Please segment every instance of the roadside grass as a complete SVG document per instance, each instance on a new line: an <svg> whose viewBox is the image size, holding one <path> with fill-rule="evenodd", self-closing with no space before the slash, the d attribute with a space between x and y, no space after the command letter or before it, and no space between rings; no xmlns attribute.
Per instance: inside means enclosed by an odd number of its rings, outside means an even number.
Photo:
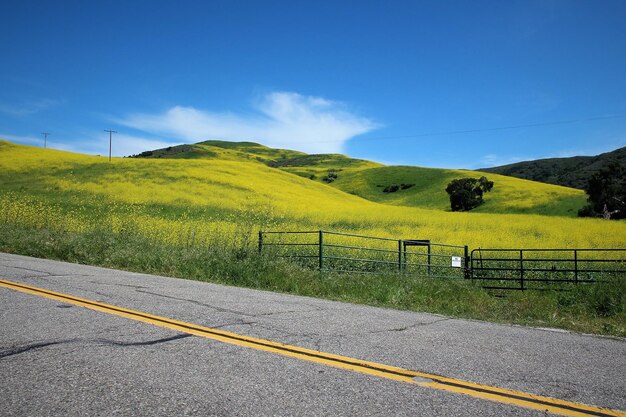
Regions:
<svg viewBox="0 0 626 417"><path fill-rule="evenodd" d="M286 260L259 254L248 229L241 229L227 235L218 233L202 245L186 243L174 245L147 238L138 230L131 227L115 232L108 228L95 229L84 232L73 232L17 225L0 222L0 251L38 257L126 270L320 298L414 311L427 312L453 317L482 320L493 322L556 328L595 334L626 337L626 279L616 280L605 284L581 285L567 292L512 292L498 298L469 281L458 279L422 279L395 273L357 275L322 273L301 267Z"/></svg>

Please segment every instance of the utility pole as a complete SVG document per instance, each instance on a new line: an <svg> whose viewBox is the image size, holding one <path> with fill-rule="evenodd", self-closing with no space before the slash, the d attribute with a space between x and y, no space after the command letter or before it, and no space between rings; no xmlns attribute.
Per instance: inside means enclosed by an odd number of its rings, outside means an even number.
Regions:
<svg viewBox="0 0 626 417"><path fill-rule="evenodd" d="M112 139L112 133L118 133L117 131L111 130L106 130L106 129L103 131L108 132L109 132L110 139L109 144L109 162L111 161L111 157Z"/></svg>
<svg viewBox="0 0 626 417"><path fill-rule="evenodd" d="M51 134L48 132L43 132L40 134L44 135L44 148L47 148L47 136Z"/></svg>

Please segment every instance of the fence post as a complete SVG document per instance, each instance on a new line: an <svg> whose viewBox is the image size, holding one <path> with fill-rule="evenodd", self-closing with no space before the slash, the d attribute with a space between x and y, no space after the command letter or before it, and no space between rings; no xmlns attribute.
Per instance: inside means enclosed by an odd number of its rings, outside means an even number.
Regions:
<svg viewBox="0 0 626 417"><path fill-rule="evenodd" d="M467 245L465 245L464 248L464 254L465 272L464 270L465 279L469 279L471 276L470 266L471 268L471 262L469 254L469 249Z"/></svg>
<svg viewBox="0 0 626 417"><path fill-rule="evenodd" d="M398 267L399 271L402 271L402 240L398 240Z"/></svg>
<svg viewBox="0 0 626 417"><path fill-rule="evenodd" d="M519 275L519 280L520 288L523 292L524 290L524 251L520 250L519 253L519 266L520 270Z"/></svg>
<svg viewBox="0 0 626 417"><path fill-rule="evenodd" d="M575 248L574 253L574 278L575 284L578 284L578 264L577 251Z"/></svg>
<svg viewBox="0 0 626 417"><path fill-rule="evenodd" d="M263 232L261 231L259 231L258 238L258 249L259 253L262 253L263 243Z"/></svg>
<svg viewBox="0 0 626 417"><path fill-rule="evenodd" d="M428 271L428 276L432 275L431 274L431 245L429 240L428 243L428 247L427 245L428 253L427 259Z"/></svg>
<svg viewBox="0 0 626 417"><path fill-rule="evenodd" d="M403 268L406 273L407 267L407 249L406 244L407 243L403 242Z"/></svg>
<svg viewBox="0 0 626 417"><path fill-rule="evenodd" d="M323 231L321 230L319 230L319 253L318 251L319 259L319 267L320 273L323 269Z"/></svg>

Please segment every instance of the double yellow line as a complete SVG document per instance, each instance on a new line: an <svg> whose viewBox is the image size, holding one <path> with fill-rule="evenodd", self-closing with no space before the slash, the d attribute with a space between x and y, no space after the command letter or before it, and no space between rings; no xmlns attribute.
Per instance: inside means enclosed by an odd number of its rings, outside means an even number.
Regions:
<svg viewBox="0 0 626 417"><path fill-rule="evenodd" d="M578 403L475 383L381 364L274 342L201 326L107 304L0 279L0 286L30 294L44 297L135 320L223 342L269 352L308 361L420 386L462 394L507 404L568 416L617 416L626 417L626 412L591 406Z"/></svg>

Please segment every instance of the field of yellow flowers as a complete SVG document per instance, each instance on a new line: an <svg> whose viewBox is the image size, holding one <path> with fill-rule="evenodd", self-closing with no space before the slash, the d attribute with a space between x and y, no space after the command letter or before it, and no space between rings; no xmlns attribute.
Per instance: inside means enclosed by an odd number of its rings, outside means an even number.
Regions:
<svg viewBox="0 0 626 417"><path fill-rule="evenodd" d="M114 231L130 227L147 237L171 244L208 241L217 234L224 236L261 230L298 230L323 229L403 239L426 238L435 242L493 248L508 247L547 248L605 248L626 247L626 223L600 220L526 214L454 213L442 210L390 205L373 202L320 183L272 168L258 162L211 159L144 159L116 158L110 163L104 158L18 145L0 141L0 220L17 224L81 232L104 226ZM514 193L526 193L529 200L533 198L532 190L514 189L515 180L506 185ZM530 182L519 180L518 184L523 187Z"/></svg>

